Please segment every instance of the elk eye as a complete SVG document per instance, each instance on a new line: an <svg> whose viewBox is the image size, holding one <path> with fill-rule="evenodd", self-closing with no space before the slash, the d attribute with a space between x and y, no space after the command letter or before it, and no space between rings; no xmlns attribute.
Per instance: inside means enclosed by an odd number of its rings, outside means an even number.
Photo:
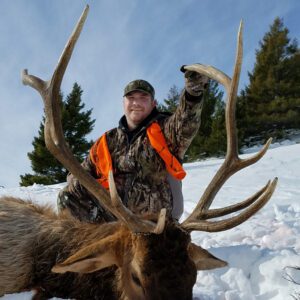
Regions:
<svg viewBox="0 0 300 300"><path fill-rule="evenodd" d="M136 274L132 273L131 274L132 279L136 285L141 286L141 283L139 279Z"/></svg>

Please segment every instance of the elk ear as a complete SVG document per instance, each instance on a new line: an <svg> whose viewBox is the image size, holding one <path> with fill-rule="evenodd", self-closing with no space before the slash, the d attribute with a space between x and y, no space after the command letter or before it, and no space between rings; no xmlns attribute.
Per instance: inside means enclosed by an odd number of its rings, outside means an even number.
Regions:
<svg viewBox="0 0 300 300"><path fill-rule="evenodd" d="M75 272L80 273L91 273L113 265L120 266L123 255L119 250L124 248L120 246L121 239L115 238L114 240L114 236L110 236L83 248L71 256L61 263L57 264L53 267L51 271L55 273Z"/></svg>
<svg viewBox="0 0 300 300"><path fill-rule="evenodd" d="M224 260L219 259L211 254L206 250L205 250L199 246L195 245L194 243L190 243L188 247L188 252L190 256L190 257L194 262L196 266L197 270L208 270L227 266L227 262L223 261Z"/></svg>

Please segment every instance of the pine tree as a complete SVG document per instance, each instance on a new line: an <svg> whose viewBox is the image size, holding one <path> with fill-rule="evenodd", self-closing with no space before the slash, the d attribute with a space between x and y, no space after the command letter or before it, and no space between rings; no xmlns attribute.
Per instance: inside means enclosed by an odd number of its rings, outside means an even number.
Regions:
<svg viewBox="0 0 300 300"><path fill-rule="evenodd" d="M226 138L225 115L225 102L221 98L217 98L216 100L213 117L212 118L211 128L211 132L209 136L203 141L203 146L205 150L205 156L223 156L226 152L226 148L227 142Z"/></svg>
<svg viewBox="0 0 300 300"><path fill-rule="evenodd" d="M284 25L282 19L276 18L269 31L265 35L260 43L260 49L256 51L256 61L253 72L249 73L250 85L241 93L242 105L240 109L244 111L244 118L245 134L247 138L254 135L264 137L266 132L268 136L271 131L273 135L278 136L282 129L296 128L300 128L300 53L296 39L291 41L288 36L289 31Z"/></svg>
<svg viewBox="0 0 300 300"><path fill-rule="evenodd" d="M224 110L225 106L222 99L224 93L219 90L219 84L215 81L211 81L208 89L204 96L203 102L203 107L201 117L201 122L200 127L197 134L193 140L191 145L187 151L185 161L192 161L197 159L214 155L219 155L224 153L224 148L226 151L226 140L225 123L224 119L225 117Z"/></svg>
<svg viewBox="0 0 300 300"><path fill-rule="evenodd" d="M73 86L72 92L68 95L65 101L62 101L62 124L66 140L74 155L81 162L94 142L90 141L86 141L86 135L92 131L95 121L91 119L92 109L86 111L82 111L85 106L81 99L82 93L83 92L80 86L76 82ZM20 186L26 186L34 184L32 183L45 184L53 184L63 182L66 180L66 176L68 172L50 153L45 146L44 133L44 125L45 119L43 118L39 129L38 136L34 138L32 143L34 150L28 154L34 174L30 174L20 175L21 179Z"/></svg>
<svg viewBox="0 0 300 300"><path fill-rule="evenodd" d="M166 99L164 99L164 103L158 105L158 110L162 112L166 112L173 113L176 109L179 103L180 95L180 93L176 85L173 85L170 89Z"/></svg>

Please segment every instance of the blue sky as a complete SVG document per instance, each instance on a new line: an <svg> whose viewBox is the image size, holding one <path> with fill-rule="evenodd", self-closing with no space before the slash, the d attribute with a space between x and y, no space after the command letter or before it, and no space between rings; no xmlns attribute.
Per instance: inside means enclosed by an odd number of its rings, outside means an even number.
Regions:
<svg viewBox="0 0 300 300"><path fill-rule="evenodd" d="M42 101L36 91L21 84L20 75L22 69L28 68L29 72L44 79L49 79L67 40L86 4L90 4L90 12L62 83L62 90L65 95L71 91L74 82L79 83L84 91L82 97L87 109L93 108L92 117L96 119L95 129L89 138L95 139L105 131L116 126L123 112L122 95L124 87L129 81L139 78L145 79L152 83L156 90L157 101L161 101L166 97L171 86L175 84L179 87L183 87L183 76L179 69L181 65L199 62L214 66L231 76L234 62L237 32L240 20L244 20L244 56L240 84L241 89L248 83L247 71L252 71L255 60L255 50L259 48L259 43L277 16L283 18L284 24L290 31L289 37L300 41L300 0L127 0L94 0L89 2L78 0L13 0L0 0L0 9L2 13L0 20L0 104L0 144L0 186L15 187L19 185L19 175L32 172L27 152L32 151L32 140L37 134L43 111Z"/></svg>

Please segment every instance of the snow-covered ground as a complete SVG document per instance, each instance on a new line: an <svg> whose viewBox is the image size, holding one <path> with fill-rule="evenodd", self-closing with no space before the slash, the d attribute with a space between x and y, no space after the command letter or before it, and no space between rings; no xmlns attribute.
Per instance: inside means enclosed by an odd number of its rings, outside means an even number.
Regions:
<svg viewBox="0 0 300 300"><path fill-rule="evenodd" d="M221 207L247 198L263 186L270 179L278 176L279 180L275 193L267 205L258 213L243 224L228 231L217 233L194 232L192 236L194 242L209 250L214 254L229 263L228 267L212 271L198 272L197 282L194 287L194 299L202 299L206 300L217 299L235 300L242 299L249 300L256 299L265 300L270 299L283 300L294 299L293 295L300 294L300 286L288 281L284 277L291 276L300 283L300 271L296 272L289 266L300 266L300 144L292 144L288 142L283 145L274 145L258 163L239 172L228 181L216 197L213 207ZM185 211L182 220L192 211L206 186L222 162L222 159L212 159L196 163L186 164L185 168L188 174L184 181ZM46 202L52 203L55 208L57 194L62 185L45 186L35 185L27 188L0 189L0 195L11 195L33 200L35 202L42 203ZM0 299L13 300L30 299L31 293L26 293L7 295ZM242 157L250 156L253 149L248 151Z"/></svg>

